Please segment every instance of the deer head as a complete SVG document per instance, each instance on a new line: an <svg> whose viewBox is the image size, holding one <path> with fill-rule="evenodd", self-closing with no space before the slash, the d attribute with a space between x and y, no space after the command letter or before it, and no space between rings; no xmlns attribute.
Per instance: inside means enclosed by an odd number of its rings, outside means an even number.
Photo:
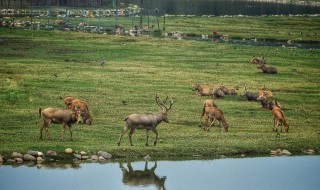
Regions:
<svg viewBox="0 0 320 190"><path fill-rule="evenodd" d="M156 102L159 106L164 114L165 113L166 113L171 109L174 102L172 98L170 98L170 103L169 108L167 108L166 103L169 97L167 96L162 102L159 96L157 94L156 96Z"/></svg>

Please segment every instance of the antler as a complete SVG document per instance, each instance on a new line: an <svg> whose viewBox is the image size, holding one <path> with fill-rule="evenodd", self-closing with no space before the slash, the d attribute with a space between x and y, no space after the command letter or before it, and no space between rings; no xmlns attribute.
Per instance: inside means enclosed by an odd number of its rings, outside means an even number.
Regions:
<svg viewBox="0 0 320 190"><path fill-rule="evenodd" d="M171 109L174 102L172 98L170 98L170 105L168 109L165 104L169 97L168 96L162 101L161 101L159 96L157 94L156 97L156 103L159 105L163 112L167 112Z"/></svg>

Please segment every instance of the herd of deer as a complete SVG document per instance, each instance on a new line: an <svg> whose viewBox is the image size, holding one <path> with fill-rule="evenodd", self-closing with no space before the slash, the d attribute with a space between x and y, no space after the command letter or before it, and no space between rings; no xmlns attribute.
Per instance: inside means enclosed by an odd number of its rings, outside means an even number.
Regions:
<svg viewBox="0 0 320 190"><path fill-rule="evenodd" d="M205 117L204 118L205 122L204 131L208 131L212 125L213 126L216 119L219 123L219 128L223 124L225 131L228 131L228 125L224 117L222 110L218 109L218 107L214 101L213 102L213 98L217 97L215 93L218 92L224 94L225 91L231 91L235 93L226 93L226 95L237 95L236 90L239 88L227 88L221 84L219 88L215 88L211 92L209 87L205 85L196 84L191 90L196 91L196 94L200 96L211 96L212 99L208 99L204 101L203 106L201 118ZM272 98L273 96L272 92L267 90L266 87L260 88L258 92L248 92L245 85L243 94L240 96L246 97L248 101L260 101L262 108L272 110L274 125L273 131L278 132L279 125L282 133L282 126L284 126L285 132L288 132L289 126L285 118L284 113L281 109L281 106L279 102L274 100L268 100L268 98ZM223 95L218 97L225 97ZM210 118L210 125L209 121Z"/></svg>
<svg viewBox="0 0 320 190"><path fill-rule="evenodd" d="M62 124L62 134L61 139L63 142L66 125L69 127L71 139L72 141L72 124L82 122L91 125L93 120L90 114L87 104L82 100L71 97L67 97L64 99L65 109L59 108L53 108L39 109L39 114L42 118L43 122L40 128L40 138L42 141L42 134L44 127L46 130L47 138L50 139L49 129L50 123ZM125 125L121 133L117 144L120 145L123 135L130 129L129 135L130 145L133 146L132 140L132 136L136 128L137 129L146 129L146 146L148 146L149 132L150 130L154 132L156 136L155 138L154 145L156 145L158 138L157 126L163 121L168 123L168 112L174 103L172 97L169 102L169 107L167 107L168 96L162 101L157 94L155 98L156 104L163 110L158 114L153 114L149 113L145 114L132 114L125 118ZM228 95L237 95L238 87L228 88L222 84L217 88L211 90L207 85L196 84L192 89L198 96L211 96L212 99L207 99L203 104L203 108L201 118L205 117L205 126L202 128L207 132L214 124L217 120L219 129L223 125L225 131L227 132L229 127L226 121L222 110L218 108L218 107L213 100L215 98L222 98ZM288 132L289 126L284 116L284 113L281 109L280 103L274 100L267 100L274 95L264 87L257 92L249 92L245 86L242 96L247 98L250 101L255 100L260 101L262 108L272 110L274 125L273 131L278 131L279 126L281 126L281 133L283 124L286 133ZM262 69L266 67L264 58L253 58L251 63L259 65L263 72L270 73L277 73L276 69L272 67L267 67L267 69Z"/></svg>

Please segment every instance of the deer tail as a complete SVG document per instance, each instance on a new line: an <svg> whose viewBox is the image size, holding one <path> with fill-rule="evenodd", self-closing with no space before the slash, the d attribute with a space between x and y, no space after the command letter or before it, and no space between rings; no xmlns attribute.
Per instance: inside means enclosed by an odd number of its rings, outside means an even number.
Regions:
<svg viewBox="0 0 320 190"><path fill-rule="evenodd" d="M126 121L127 121L128 117L127 117L123 120Z"/></svg>

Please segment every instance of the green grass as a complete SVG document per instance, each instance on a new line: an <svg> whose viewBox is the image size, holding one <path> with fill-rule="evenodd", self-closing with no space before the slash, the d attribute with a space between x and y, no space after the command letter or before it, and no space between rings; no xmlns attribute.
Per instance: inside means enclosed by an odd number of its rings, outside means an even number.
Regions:
<svg viewBox="0 0 320 190"><path fill-rule="evenodd" d="M262 47L221 44L214 44L203 42L165 39L128 37L55 31L37 31L0 28L0 38L5 40L0 43L0 154L7 155L14 151L25 152L30 149L44 152L50 149L60 152L69 147L75 150L83 150L92 152L107 151L118 157L136 157L148 154L155 157L203 155L210 156L221 154L266 154L272 149L282 148L298 154L303 149L320 149L319 108L319 84L320 72L319 61L320 55L319 50L312 50L272 47ZM272 115L270 111L260 109L258 102L249 102L239 96L230 96L215 101L223 111L230 126L229 132L222 132L215 128L206 133L198 126L202 103L207 98L197 96L191 90L192 85L197 82L214 86L223 82L226 86L240 86L239 94L241 94L245 83L252 92L264 85L274 92L274 96L282 105L290 126L290 133L282 133L280 139L276 139L276 134L272 132ZM39 107L64 107L62 98L68 96L80 98L87 102L94 119L92 126L82 125L74 125L74 141L70 141L68 131L66 131L66 142L60 142L61 126L53 124L50 128L52 141L47 140L45 136L43 141L39 141L39 127L41 123L38 113ZM121 147L116 144L124 124L123 118L132 113L158 113L159 109L154 100L156 93L163 97L167 95L174 97L175 103L169 113L170 123L162 123L158 126L159 138L157 146L145 147L145 130L136 130L133 139L134 147L129 146L128 135L124 136ZM266 56L268 65L277 67L279 73L275 75L265 75L250 63L252 56ZM308 20L318 22L318 18L301 17L301 22ZM288 30L291 26L276 29L281 33ZM106 65L101 67L99 64L101 59L106 59ZM295 25L306 34L309 29ZM154 140L154 134L150 133L149 144ZM263 18L257 17L256 26ZM221 18L221 22L227 22L228 18ZM282 17L271 22L281 22ZM223 31L233 30L226 27ZM173 31L175 25L170 25ZM128 101L126 106L122 101Z"/></svg>

